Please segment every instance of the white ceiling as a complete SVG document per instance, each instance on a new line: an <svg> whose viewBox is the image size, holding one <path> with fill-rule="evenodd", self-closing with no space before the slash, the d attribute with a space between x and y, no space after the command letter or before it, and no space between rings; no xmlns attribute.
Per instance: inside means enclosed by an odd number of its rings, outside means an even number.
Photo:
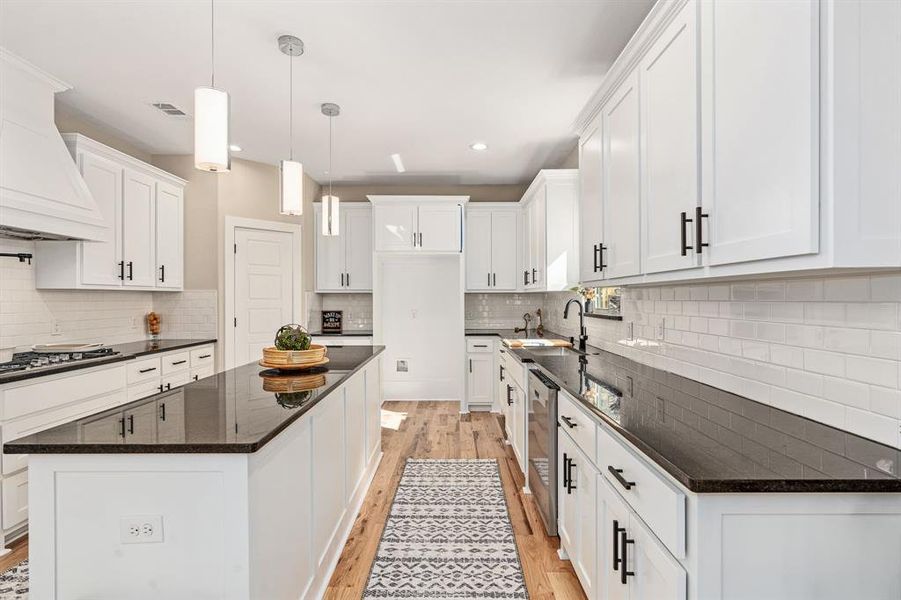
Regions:
<svg viewBox="0 0 901 600"><path fill-rule="evenodd" d="M244 148L238 157L274 163L288 154L288 58L277 51L276 36L288 32L305 42L305 55L295 59L295 154L314 178L323 181L327 167L328 119L319 112L320 102L340 103L343 114L335 120L335 181L433 184L518 183L530 180L538 169L558 162L575 146L572 123L654 1L650 0L267 1L217 0L216 5L216 85L231 94L233 140ZM210 56L209 1L145 0L1 0L0 5L0 44L74 86L59 100L111 128L152 154L192 152L192 120L167 117L149 104L165 100L191 113L194 87L209 84ZM400 152L408 172L397 175L389 155ZM476 154L467 146L477 140L489 143L489 151Z"/></svg>

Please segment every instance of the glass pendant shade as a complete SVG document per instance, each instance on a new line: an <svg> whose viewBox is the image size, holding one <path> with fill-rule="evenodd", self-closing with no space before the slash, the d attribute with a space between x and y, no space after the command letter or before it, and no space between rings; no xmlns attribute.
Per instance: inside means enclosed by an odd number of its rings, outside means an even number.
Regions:
<svg viewBox="0 0 901 600"><path fill-rule="evenodd" d="M339 214L339 206L340 202L339 197L331 195L322 195L322 235L327 236L339 235L339 225L340 221Z"/></svg>
<svg viewBox="0 0 901 600"><path fill-rule="evenodd" d="M289 160L282 160L280 163L280 213L284 215L303 215L303 167L300 162Z"/></svg>
<svg viewBox="0 0 901 600"><path fill-rule="evenodd" d="M199 87L195 89L194 104L194 143L195 165L197 169L212 172L226 172L230 170L229 131L229 108L230 101L228 93L211 87Z"/></svg>

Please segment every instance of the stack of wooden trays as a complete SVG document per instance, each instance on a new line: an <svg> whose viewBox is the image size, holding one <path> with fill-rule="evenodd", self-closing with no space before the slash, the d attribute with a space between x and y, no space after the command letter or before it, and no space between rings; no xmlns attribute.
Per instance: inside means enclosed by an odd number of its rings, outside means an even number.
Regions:
<svg viewBox="0 0 901 600"><path fill-rule="evenodd" d="M314 368L327 364L329 360L326 355L328 347L318 344L312 344L308 350L278 350L275 346L263 348L263 359L259 361L260 365L270 369L287 370L294 371Z"/></svg>
<svg viewBox="0 0 901 600"><path fill-rule="evenodd" d="M324 373L312 373L314 374L296 375L269 376L263 375L263 389L268 392L279 393L293 393L314 390L326 384L326 377Z"/></svg>

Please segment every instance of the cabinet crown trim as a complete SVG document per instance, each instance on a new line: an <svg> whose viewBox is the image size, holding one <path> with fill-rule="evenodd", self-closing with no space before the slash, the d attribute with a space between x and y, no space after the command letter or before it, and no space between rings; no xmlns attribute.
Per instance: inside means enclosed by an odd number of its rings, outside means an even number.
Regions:
<svg viewBox="0 0 901 600"><path fill-rule="evenodd" d="M471 197L467 195L398 195L367 195L367 197L373 205L384 204L456 204L467 203Z"/></svg>
<svg viewBox="0 0 901 600"><path fill-rule="evenodd" d="M62 137L68 147L72 150L79 151L83 150L117 162L128 168L134 169L156 178L162 179L173 185L184 187L188 181L134 157L99 142L79 133L63 133Z"/></svg>

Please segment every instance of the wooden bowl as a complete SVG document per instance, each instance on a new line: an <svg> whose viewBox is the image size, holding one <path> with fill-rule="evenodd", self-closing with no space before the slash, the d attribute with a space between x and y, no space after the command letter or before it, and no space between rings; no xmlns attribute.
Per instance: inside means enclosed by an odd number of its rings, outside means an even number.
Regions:
<svg viewBox="0 0 901 600"><path fill-rule="evenodd" d="M324 374L318 373L299 376L263 376L263 389L268 392L281 393L289 393L313 390L326 385L326 378Z"/></svg>
<svg viewBox="0 0 901 600"><path fill-rule="evenodd" d="M301 351L279 350L274 347L267 347L263 349L263 358L262 362L267 366L276 368L280 366L295 366L308 365L316 363L322 363L326 356L327 352L327 347L319 344L311 344L310 349Z"/></svg>

